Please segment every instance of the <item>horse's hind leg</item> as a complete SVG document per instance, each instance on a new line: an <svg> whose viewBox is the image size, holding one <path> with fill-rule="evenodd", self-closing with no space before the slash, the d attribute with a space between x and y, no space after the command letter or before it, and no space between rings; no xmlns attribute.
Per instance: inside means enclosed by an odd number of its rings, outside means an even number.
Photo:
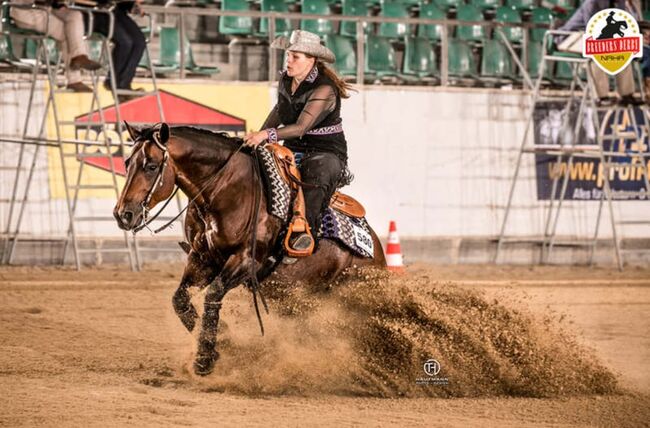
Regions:
<svg viewBox="0 0 650 428"><path fill-rule="evenodd" d="M214 267L205 265L196 253L190 253L188 259L188 263L185 268L181 282L172 299L172 304L177 315L185 327L189 332L193 331L198 317L197 311L191 302L191 297L188 289L191 287L205 288L215 278L217 271Z"/></svg>

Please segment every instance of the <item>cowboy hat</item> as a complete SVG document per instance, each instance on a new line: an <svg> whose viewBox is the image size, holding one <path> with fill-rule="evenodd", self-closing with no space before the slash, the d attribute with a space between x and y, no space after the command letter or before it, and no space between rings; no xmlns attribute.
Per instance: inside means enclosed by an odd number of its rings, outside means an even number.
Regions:
<svg viewBox="0 0 650 428"><path fill-rule="evenodd" d="M335 55L330 49L322 45L320 37L313 33L302 30L294 30L288 39L286 36L280 36L275 39L271 45L272 48L304 53L318 58L327 63L335 63Z"/></svg>

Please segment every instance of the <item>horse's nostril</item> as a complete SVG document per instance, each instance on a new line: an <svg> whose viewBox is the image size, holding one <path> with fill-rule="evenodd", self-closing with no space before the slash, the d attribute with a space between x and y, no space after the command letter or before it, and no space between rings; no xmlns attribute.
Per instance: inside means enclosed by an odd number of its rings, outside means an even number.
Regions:
<svg viewBox="0 0 650 428"><path fill-rule="evenodd" d="M121 217L122 217L122 221L126 224L129 224L133 218L133 212L129 211L124 211Z"/></svg>

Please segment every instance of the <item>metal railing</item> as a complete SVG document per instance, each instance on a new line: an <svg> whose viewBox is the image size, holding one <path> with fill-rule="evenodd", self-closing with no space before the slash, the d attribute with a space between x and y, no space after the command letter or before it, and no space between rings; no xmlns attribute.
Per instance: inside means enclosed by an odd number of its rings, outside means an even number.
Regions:
<svg viewBox="0 0 650 428"><path fill-rule="evenodd" d="M376 16L318 15L314 14L249 11L229 11L211 8L182 7L168 6L144 6L143 9L150 14L178 16L180 44L183 48L186 37L185 16L247 17L268 19L268 45L275 39L276 27L276 19L297 21L304 20L327 20L340 23L345 22L356 22L356 53L357 69L356 82L360 85L364 85L365 75L365 37L364 26L371 24L392 23L412 25L441 25L440 83L444 86L449 85L449 76L448 57L450 30L457 26L480 26L488 28L499 28L516 27L524 29L521 45L523 61L515 60L515 64L520 67L525 76L528 59L527 51L528 39L528 30L535 28L548 28L549 25L529 23L504 23L493 21L461 21L454 19L437 20L422 18L396 18ZM275 72L277 68L277 59L269 46L269 81L274 81ZM185 49L180 48L180 77L185 78ZM502 37L512 55L516 56L515 52L506 37Z"/></svg>

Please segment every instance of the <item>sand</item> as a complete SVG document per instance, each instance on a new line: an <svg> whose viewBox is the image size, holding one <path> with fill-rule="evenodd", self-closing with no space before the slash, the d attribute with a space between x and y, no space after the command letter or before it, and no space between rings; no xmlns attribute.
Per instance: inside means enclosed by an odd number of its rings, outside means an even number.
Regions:
<svg viewBox="0 0 650 428"><path fill-rule="evenodd" d="M0 426L111 426L132 424L139 426L298 426L472 426L649 426L650 408L650 269L635 268L621 272L604 268L411 265L406 276L386 279L380 275L355 277L326 291L280 288L267 292L276 299L264 321L268 333L261 338L248 292L238 289L226 297L219 336L221 357L213 374L201 379L190 373L196 338L185 331L172 309L171 299L182 270L182 265L153 265L136 274L113 267L87 268L80 272L62 268L13 267L0 269ZM439 360L448 385L418 385L416 380L428 377L420 368L427 356Z"/></svg>

